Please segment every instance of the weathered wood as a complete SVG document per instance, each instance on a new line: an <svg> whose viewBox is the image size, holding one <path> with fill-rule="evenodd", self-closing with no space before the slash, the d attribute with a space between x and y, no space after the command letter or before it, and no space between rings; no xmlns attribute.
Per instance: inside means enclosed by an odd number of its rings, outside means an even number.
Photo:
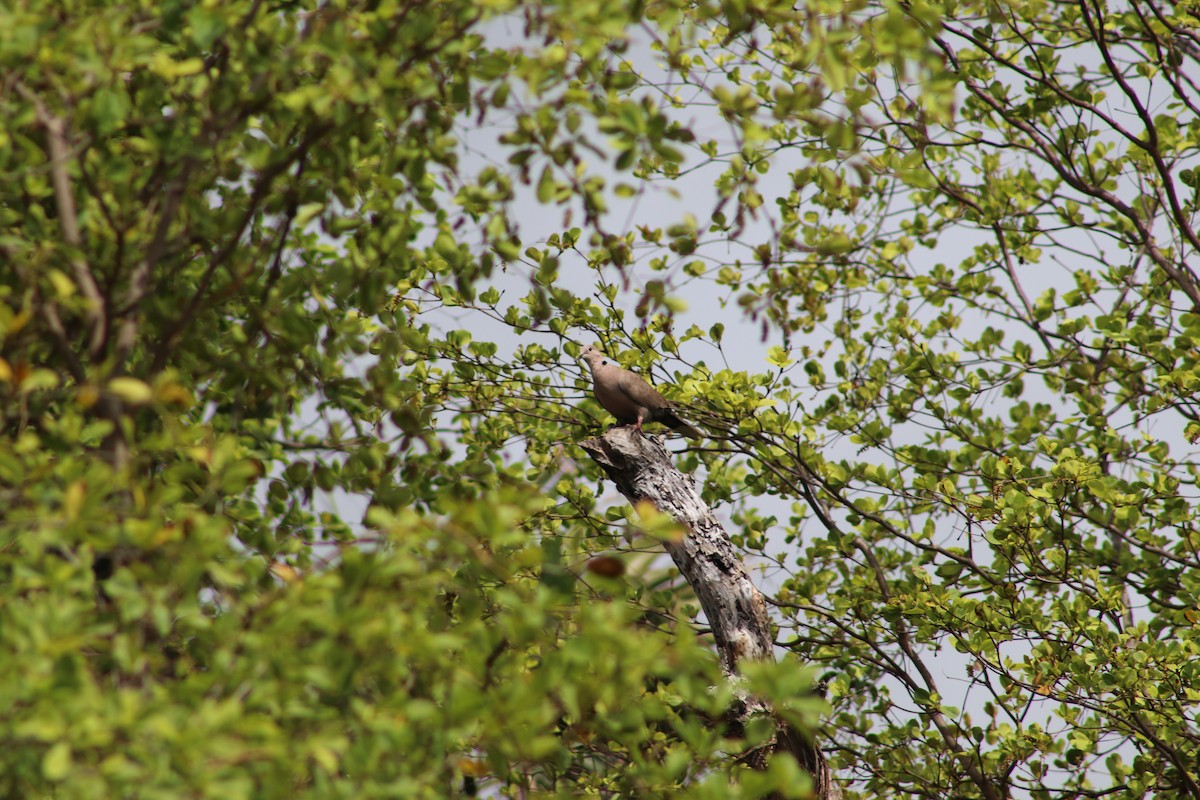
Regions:
<svg viewBox="0 0 1200 800"><path fill-rule="evenodd" d="M765 602L719 521L703 500L692 477L678 470L659 437L645 436L628 427L618 427L597 438L585 440L580 446L601 466L620 491L632 504L644 500L673 518L689 532L679 541L665 541L666 550L695 592L711 628L724 671L735 677L738 663L745 659L774 659L773 639ZM823 753L815 744L779 720L775 738L757 751L747 754L746 762L761 769L771 751L789 752L813 777L819 799L837 800L842 794L831 778ZM752 717L773 713L765 704L753 697L743 697L733 711L732 728L742 731Z"/></svg>

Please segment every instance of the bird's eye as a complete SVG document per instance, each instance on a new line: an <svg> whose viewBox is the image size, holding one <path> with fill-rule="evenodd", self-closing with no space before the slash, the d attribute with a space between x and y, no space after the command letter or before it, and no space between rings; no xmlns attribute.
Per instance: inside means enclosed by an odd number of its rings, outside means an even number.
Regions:
<svg viewBox="0 0 1200 800"><path fill-rule="evenodd" d="M609 362L606 360L602 360L602 365L607 365Z"/></svg>

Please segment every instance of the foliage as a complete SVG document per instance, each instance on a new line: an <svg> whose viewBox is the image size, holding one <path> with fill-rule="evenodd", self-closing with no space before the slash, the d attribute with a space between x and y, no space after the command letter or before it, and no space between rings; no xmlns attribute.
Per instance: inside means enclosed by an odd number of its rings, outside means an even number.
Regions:
<svg viewBox="0 0 1200 800"><path fill-rule="evenodd" d="M509 3L272 4L253 2L27 5L0 10L0 58L3 62L0 210L3 437L0 441L4 504L0 591L5 753L0 792L11 797L347 796L442 797L498 786L512 793L726 796L798 791L806 784L790 761L752 775L732 757L757 741L726 739L720 719L735 698L709 645L665 616L678 601L669 590L639 604L644 588L590 571L577 522L571 528L519 465L498 466L489 442L507 435L496 419L456 444L433 410L455 387L413 355L430 347L430 328L408 310L431 269L453 281L444 296L465 296L516 248L508 207L514 176L460 174L457 131L471 116L520 102L544 116L578 70L598 72L600 42L632 21L598 6L512 8ZM568 63L565 50L498 49L486 40L488 21L518 13L539 37L592 29L576 51L585 64ZM756 671L743 686L794 710L796 724L811 724L818 701L788 700L811 685L795 664ZM457 237L459 214L477 220L496 255L477 259ZM590 510L596 500L585 482L575 500Z"/></svg>
<svg viewBox="0 0 1200 800"><path fill-rule="evenodd" d="M1195 380L1197 153L1200 149L1194 8L1136 1L1128 4L956 4L865 10L853 19L813 16L812 32L799 40L783 27L718 68L758 105L744 163L787 164L795 192L762 200L778 209L773 238L751 246L760 261L735 280L744 305L779 328L784 351L803 363L804 380L763 376L761 393L778 401L753 429L743 421L736 436L754 469L746 488L806 503L783 528L790 542L810 541L778 596L800 653L837 670L831 689L845 762L868 792L996 797L1200 796L1200 734L1197 729L1197 534L1195 524ZM944 650L960 653L961 674L935 675ZM824 341L792 346L794 332L829 331ZM802 405L802 384L821 389L816 406Z"/></svg>
<svg viewBox="0 0 1200 800"><path fill-rule="evenodd" d="M0 9L0 391L3 395L0 660L5 685L3 791L10 796L446 796L455 792L720 796L804 789L790 761L750 775L716 722L732 696L701 636L693 603L624 507L610 507L575 442L605 421L572 357L598 339L629 366L670 377L663 389L712 431L715 444L680 455L714 504L726 504L739 546L771 566L780 645L796 655L748 671L745 685L815 729L806 662L826 672L832 713L822 728L851 796L1200 797L1195 459L1200 283L1194 271L1200 136L1195 7L1163 3L755 3L265 2L114 4L76 2ZM669 224L626 224L628 203L657 204L678 185L689 210ZM503 131L482 165L462 140L490 126ZM550 212L563 224L550 236L523 233Z"/></svg>

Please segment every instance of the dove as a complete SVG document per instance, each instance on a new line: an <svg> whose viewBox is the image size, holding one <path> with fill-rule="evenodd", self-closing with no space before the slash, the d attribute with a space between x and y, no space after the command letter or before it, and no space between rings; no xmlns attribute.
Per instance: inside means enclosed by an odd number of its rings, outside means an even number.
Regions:
<svg viewBox="0 0 1200 800"><path fill-rule="evenodd" d="M627 425L633 424L640 433L644 422L659 422L693 439L702 439L702 434L677 416L666 399L642 378L634 373L622 368L598 349L589 345L581 353L580 358L588 364L593 378L595 396L600 405L616 417L619 423Z"/></svg>

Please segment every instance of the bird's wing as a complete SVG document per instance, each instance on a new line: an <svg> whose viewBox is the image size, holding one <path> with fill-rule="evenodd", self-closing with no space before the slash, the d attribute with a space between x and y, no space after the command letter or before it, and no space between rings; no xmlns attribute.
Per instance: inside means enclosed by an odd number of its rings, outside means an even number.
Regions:
<svg viewBox="0 0 1200 800"><path fill-rule="evenodd" d="M662 395L639 376L625 369L616 368L619 373L618 377L620 390L636 407L652 414L660 410L669 408L669 404Z"/></svg>

